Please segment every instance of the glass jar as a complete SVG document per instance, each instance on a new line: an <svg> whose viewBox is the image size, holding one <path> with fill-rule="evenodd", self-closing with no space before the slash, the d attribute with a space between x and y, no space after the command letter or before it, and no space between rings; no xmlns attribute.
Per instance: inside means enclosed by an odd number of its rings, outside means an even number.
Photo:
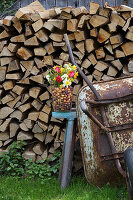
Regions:
<svg viewBox="0 0 133 200"><path fill-rule="evenodd" d="M71 110L72 104L73 89L72 86L68 86L70 87L61 87L63 88L54 87L52 90L52 103L54 111L58 110L65 111Z"/></svg>

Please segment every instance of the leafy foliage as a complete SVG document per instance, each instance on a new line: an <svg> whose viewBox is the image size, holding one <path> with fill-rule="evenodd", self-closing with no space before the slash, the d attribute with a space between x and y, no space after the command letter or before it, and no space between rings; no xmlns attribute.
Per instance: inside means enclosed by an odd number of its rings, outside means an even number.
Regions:
<svg viewBox="0 0 133 200"><path fill-rule="evenodd" d="M1 14L14 4L16 0L1 0L0 7L0 14Z"/></svg>
<svg viewBox="0 0 133 200"><path fill-rule="evenodd" d="M52 158L48 158L39 162L37 161L33 163L32 160L29 160L25 162L26 172L26 177L27 177L31 179L39 177L39 178L43 179L44 177L48 177L52 176L52 175L57 173L59 168L60 163L60 159L59 159L61 154L60 152L56 152Z"/></svg>
<svg viewBox="0 0 133 200"><path fill-rule="evenodd" d="M59 162L61 153L60 152L56 152L52 158L48 158L39 162L34 162L31 160L25 160L22 156L24 149L25 144L23 141L19 141L17 142L13 142L8 152L4 152L0 157L0 174L2 175L27 177L31 179L38 177L42 179L45 177L49 177L58 172L59 166Z"/></svg>
<svg viewBox="0 0 133 200"><path fill-rule="evenodd" d="M11 146L8 152L3 153L0 157L0 173L5 175L9 175L10 174L12 176L19 175L23 175L24 173L24 161L25 163L23 156L22 158L22 154L24 151L24 142L22 141L18 141L20 142L14 142Z"/></svg>

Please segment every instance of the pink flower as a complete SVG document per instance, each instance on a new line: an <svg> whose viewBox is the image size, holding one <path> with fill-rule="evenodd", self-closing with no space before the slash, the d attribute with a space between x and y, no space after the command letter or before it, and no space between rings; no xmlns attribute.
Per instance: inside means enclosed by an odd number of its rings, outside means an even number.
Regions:
<svg viewBox="0 0 133 200"><path fill-rule="evenodd" d="M56 77L56 81L58 82L62 82L62 80L61 76L58 75L58 77Z"/></svg>
<svg viewBox="0 0 133 200"><path fill-rule="evenodd" d="M70 71L69 73L69 77L74 77L74 73L75 75L74 71Z"/></svg>
<svg viewBox="0 0 133 200"><path fill-rule="evenodd" d="M59 73L61 72L60 67L56 67L55 70L58 74Z"/></svg>

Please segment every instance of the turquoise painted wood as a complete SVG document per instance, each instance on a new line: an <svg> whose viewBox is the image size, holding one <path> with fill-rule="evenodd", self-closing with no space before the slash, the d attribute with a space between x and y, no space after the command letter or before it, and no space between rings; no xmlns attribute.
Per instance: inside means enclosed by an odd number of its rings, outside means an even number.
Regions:
<svg viewBox="0 0 133 200"><path fill-rule="evenodd" d="M69 184L71 179L72 169L72 165L74 150L75 133L74 128L74 122L77 117L76 112L74 111L64 111L66 112L60 111L62 112L52 112L52 117L57 118L63 118L67 119L66 125L66 129L64 143L62 155L62 159L60 168L59 179L61 185L61 189L62 189L66 188Z"/></svg>
<svg viewBox="0 0 133 200"><path fill-rule="evenodd" d="M74 120L76 117L76 112L74 111L59 111L55 112L52 112L52 117L57 118L64 118L68 120Z"/></svg>

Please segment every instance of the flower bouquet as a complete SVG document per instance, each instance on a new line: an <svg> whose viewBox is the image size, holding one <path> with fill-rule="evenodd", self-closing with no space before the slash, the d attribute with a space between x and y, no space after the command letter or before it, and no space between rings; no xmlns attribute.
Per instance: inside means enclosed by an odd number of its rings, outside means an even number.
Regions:
<svg viewBox="0 0 133 200"><path fill-rule="evenodd" d="M54 86L52 91L53 105L54 110L69 110L71 109L72 99L73 92L71 84L72 84L77 77L78 76L77 67L74 65L68 64L63 65L65 66L55 66L51 69L48 70L48 75L47 73L46 78L49 82L51 84Z"/></svg>

